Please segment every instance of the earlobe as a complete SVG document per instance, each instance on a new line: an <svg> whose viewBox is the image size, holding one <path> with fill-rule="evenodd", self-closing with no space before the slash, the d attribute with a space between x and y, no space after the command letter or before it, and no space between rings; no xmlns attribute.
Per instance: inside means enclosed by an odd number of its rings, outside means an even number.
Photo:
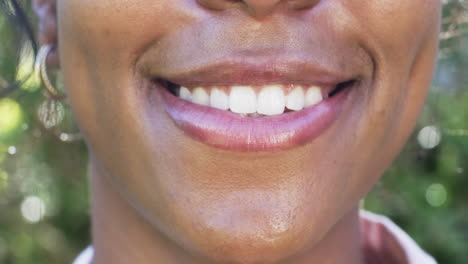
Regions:
<svg viewBox="0 0 468 264"><path fill-rule="evenodd" d="M55 49L49 54L47 62L50 65L57 66L59 65L58 54L58 48L57 25L56 4L56 0L32 0L32 4L34 12L38 19L38 41L41 46L46 45L51 45Z"/></svg>

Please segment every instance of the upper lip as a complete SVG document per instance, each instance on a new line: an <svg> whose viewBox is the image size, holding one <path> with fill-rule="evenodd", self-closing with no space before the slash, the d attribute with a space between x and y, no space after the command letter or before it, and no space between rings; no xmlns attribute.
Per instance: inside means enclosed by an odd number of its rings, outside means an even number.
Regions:
<svg viewBox="0 0 468 264"><path fill-rule="evenodd" d="M344 70L338 70L334 67L323 65L319 63L306 60L301 60L278 56L247 57L241 56L226 56L224 59L211 62L206 62L194 65L190 67L181 67L181 70L172 70L167 72L155 70L149 65L143 65L143 69L144 75L153 80L164 80L179 85L188 87L199 86L224 85L255 85L278 84L293 84L316 85L324 88L329 87L334 87L339 84L353 80L358 80L361 78L359 74Z"/></svg>

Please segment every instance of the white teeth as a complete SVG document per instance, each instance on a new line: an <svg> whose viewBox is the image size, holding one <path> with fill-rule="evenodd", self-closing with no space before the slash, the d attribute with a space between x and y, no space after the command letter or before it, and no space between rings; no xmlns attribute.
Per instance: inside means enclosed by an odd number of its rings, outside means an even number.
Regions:
<svg viewBox="0 0 468 264"><path fill-rule="evenodd" d="M197 104L209 106L223 110L229 110L232 112L240 114L249 114L251 117L265 115L278 115L283 114L286 108L295 111L299 111L306 107L312 106L320 103L323 99L321 88L316 86L310 86L306 89L299 85L293 87L286 96L283 85L272 84L263 86L257 94L252 86L231 86L229 93L218 87L195 87L192 92L188 88L181 86L177 95L182 99L193 102Z"/></svg>
<svg viewBox="0 0 468 264"><path fill-rule="evenodd" d="M255 113L257 109L256 94L252 87L246 86L232 86L229 98L229 102L230 110L235 113L244 114L248 114Z"/></svg>
<svg viewBox="0 0 468 264"><path fill-rule="evenodd" d="M217 88L213 88L211 91L210 100L210 105L215 108L217 108L223 110L228 110L229 108L229 98L225 92Z"/></svg>
<svg viewBox="0 0 468 264"><path fill-rule="evenodd" d="M193 90L192 99L193 102L201 105L205 105L209 106L210 104L210 98L208 94L203 88L199 87L198 87Z"/></svg>
<svg viewBox="0 0 468 264"><path fill-rule="evenodd" d="M296 87L289 93L286 99L286 106L288 109L298 111L303 109L304 107L305 102L304 101L304 92L302 87Z"/></svg>
<svg viewBox="0 0 468 264"><path fill-rule="evenodd" d="M285 97L283 89L279 86L272 85L263 88L260 92L258 96L257 107L257 113L267 115L274 115L283 114L286 102L285 101Z"/></svg>
<svg viewBox="0 0 468 264"><path fill-rule="evenodd" d="M185 87L180 87L179 92L179 97L183 99L188 101L192 101L192 95L189 89Z"/></svg>
<svg viewBox="0 0 468 264"><path fill-rule="evenodd" d="M312 86L308 88L305 94L305 98L304 99L305 103L305 107L308 107L317 104L323 100L323 99L320 87Z"/></svg>

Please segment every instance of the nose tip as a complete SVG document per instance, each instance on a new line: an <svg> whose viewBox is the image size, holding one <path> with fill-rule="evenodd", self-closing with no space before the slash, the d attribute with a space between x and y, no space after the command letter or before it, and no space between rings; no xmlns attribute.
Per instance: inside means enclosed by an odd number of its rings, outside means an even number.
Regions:
<svg viewBox="0 0 468 264"><path fill-rule="evenodd" d="M251 15L257 17L263 17L268 15L272 13L278 5L283 4L288 8L298 9L302 9L313 6L320 0L197 0L201 5L207 8L217 10L223 10L233 6L233 5L242 7Z"/></svg>

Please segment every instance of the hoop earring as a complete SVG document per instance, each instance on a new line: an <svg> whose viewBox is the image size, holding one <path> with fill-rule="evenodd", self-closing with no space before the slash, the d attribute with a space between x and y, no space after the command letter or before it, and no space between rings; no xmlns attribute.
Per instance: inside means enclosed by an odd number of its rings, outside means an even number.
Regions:
<svg viewBox="0 0 468 264"><path fill-rule="evenodd" d="M79 133L73 133L63 132L59 127L65 117L65 107L62 103L66 98L65 94L58 91L52 83L49 78L47 70L47 58L53 48L51 44L42 46L37 54L34 68L36 76L40 82L43 89L43 93L46 98L39 106L38 111L38 117L42 124L47 130L51 130L61 141L68 142L74 142L82 139L82 135Z"/></svg>

